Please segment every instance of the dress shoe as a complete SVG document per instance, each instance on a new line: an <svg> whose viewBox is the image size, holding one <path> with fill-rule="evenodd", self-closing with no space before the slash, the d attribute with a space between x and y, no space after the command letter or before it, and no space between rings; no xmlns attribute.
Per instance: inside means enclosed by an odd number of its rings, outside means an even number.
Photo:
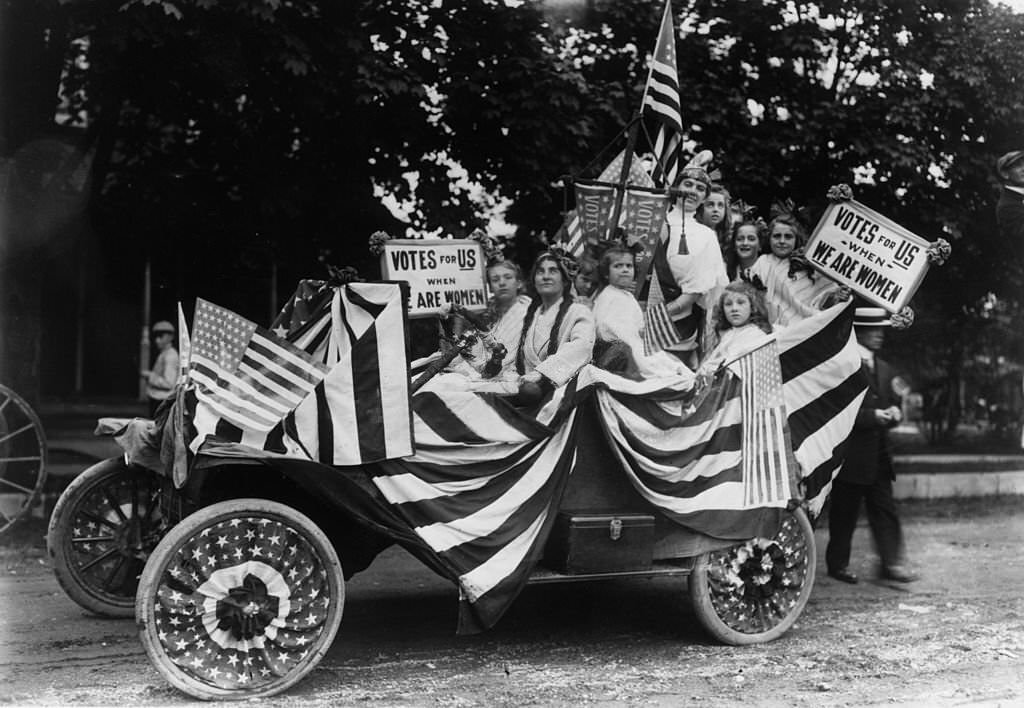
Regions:
<svg viewBox="0 0 1024 708"><path fill-rule="evenodd" d="M842 570L830 571L829 570L828 575L833 578L842 582L850 584L858 584L858 577L846 569L840 569Z"/></svg>
<svg viewBox="0 0 1024 708"><path fill-rule="evenodd" d="M881 579L902 583L909 583L918 580L919 576L906 570L901 566L883 566L880 573Z"/></svg>

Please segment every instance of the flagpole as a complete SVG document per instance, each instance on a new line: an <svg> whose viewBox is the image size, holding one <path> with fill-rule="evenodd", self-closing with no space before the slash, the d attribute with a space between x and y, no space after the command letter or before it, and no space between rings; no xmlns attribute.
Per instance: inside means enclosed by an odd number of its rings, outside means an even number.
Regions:
<svg viewBox="0 0 1024 708"><path fill-rule="evenodd" d="M627 144L620 173L615 192L615 201L609 225L608 239L617 238L618 225L634 152L637 140L639 125L641 117L639 112L629 122Z"/></svg>

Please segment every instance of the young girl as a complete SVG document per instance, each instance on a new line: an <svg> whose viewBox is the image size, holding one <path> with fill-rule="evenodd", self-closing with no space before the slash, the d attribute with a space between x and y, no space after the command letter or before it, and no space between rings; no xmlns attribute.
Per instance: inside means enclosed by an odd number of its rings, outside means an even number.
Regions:
<svg viewBox="0 0 1024 708"><path fill-rule="evenodd" d="M713 318L715 331L718 336L718 342L714 349L701 365L698 376L709 376L722 365L726 364L752 349L766 340L766 335L773 333L773 327L769 319L768 311L761 291L751 284L743 281L733 281L726 286L714 310Z"/></svg>
<svg viewBox="0 0 1024 708"><path fill-rule="evenodd" d="M735 224L728 248L725 253L725 258L727 274L730 281L737 280L744 273L750 269L764 250L764 226L763 221L744 220Z"/></svg>
<svg viewBox="0 0 1024 708"><path fill-rule="evenodd" d="M790 214L783 214L772 219L768 228L770 253L760 256L749 270L750 279L756 277L766 288L765 294L769 317L773 324L784 326L801 320L818 311L830 294L839 289L838 283L811 269L802 258L793 258L801 254L806 241L806 235L800 223Z"/></svg>
<svg viewBox="0 0 1024 708"><path fill-rule="evenodd" d="M517 343L530 298L522 294L523 276L520 267L512 261L504 260L490 263L486 271L488 285L491 295L486 312L482 316L489 324L489 330L495 341L505 346L506 353L499 374L492 378L506 378L513 370ZM459 357L448 367L452 370L473 377L479 377L490 360L490 351L480 342L469 349L470 357ZM466 327L463 323L453 327L453 332L457 335Z"/></svg>
<svg viewBox="0 0 1024 708"><path fill-rule="evenodd" d="M715 231L721 251L724 255L729 247L730 236L732 235L732 218L730 206L730 196L727 190L720 184L712 183L709 187L707 196L699 210L697 217L699 221Z"/></svg>
<svg viewBox="0 0 1024 708"><path fill-rule="evenodd" d="M593 311L598 342L595 348L595 364L629 378L640 378L687 375L692 374L678 358L663 352L645 356L641 334L644 324L643 313L633 293L635 272L635 258L632 252L616 245L604 252L597 266L600 288L594 302Z"/></svg>
<svg viewBox="0 0 1024 708"><path fill-rule="evenodd" d="M580 258L577 271L573 279L573 296L575 301L588 307L593 308L593 299L598 287L598 277L597 273L598 265L597 261L589 255L585 255Z"/></svg>

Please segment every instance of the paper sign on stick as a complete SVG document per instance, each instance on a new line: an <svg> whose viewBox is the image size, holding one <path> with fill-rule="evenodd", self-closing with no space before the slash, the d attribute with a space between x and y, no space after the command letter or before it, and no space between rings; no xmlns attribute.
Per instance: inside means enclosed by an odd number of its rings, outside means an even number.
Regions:
<svg viewBox="0 0 1024 708"><path fill-rule="evenodd" d="M859 295L891 312L897 312L907 304L920 284L929 266L927 255L929 242L860 203L851 200L831 204L822 216L808 242L805 255L810 264L833 279L849 287Z"/></svg>
<svg viewBox="0 0 1024 708"><path fill-rule="evenodd" d="M473 312L486 309L487 297L485 286L485 263L481 243L469 240L438 240L392 239L384 243L381 258L381 271L384 280L406 280L410 286L409 318L420 318L440 315L448 303L456 303Z"/></svg>

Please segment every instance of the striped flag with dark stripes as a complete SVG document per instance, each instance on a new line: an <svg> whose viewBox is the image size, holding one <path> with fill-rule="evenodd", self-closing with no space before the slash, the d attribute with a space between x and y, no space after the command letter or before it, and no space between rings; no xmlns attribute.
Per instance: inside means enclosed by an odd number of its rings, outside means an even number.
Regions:
<svg viewBox="0 0 1024 708"><path fill-rule="evenodd" d="M396 283L350 283L336 289L331 306L331 330L327 348L327 360L334 362L329 372L308 396L284 420L284 448L325 464L336 465L356 465L410 454L413 448L409 394L410 377L406 347L405 324L401 287Z"/></svg>
<svg viewBox="0 0 1024 708"><path fill-rule="evenodd" d="M653 119L658 125L654 148L657 163L654 173L655 184L670 185L674 184L679 165L679 150L682 132L678 74L676 63L675 38L670 0L666 0L665 8L653 57L651 63L642 101L642 108L644 115Z"/></svg>
<svg viewBox="0 0 1024 708"><path fill-rule="evenodd" d="M860 373L861 361L852 329L854 307L849 303L843 303L779 330L777 337L784 395L794 453L800 467L803 492L812 515L819 514L842 463L848 438L868 385Z"/></svg>

